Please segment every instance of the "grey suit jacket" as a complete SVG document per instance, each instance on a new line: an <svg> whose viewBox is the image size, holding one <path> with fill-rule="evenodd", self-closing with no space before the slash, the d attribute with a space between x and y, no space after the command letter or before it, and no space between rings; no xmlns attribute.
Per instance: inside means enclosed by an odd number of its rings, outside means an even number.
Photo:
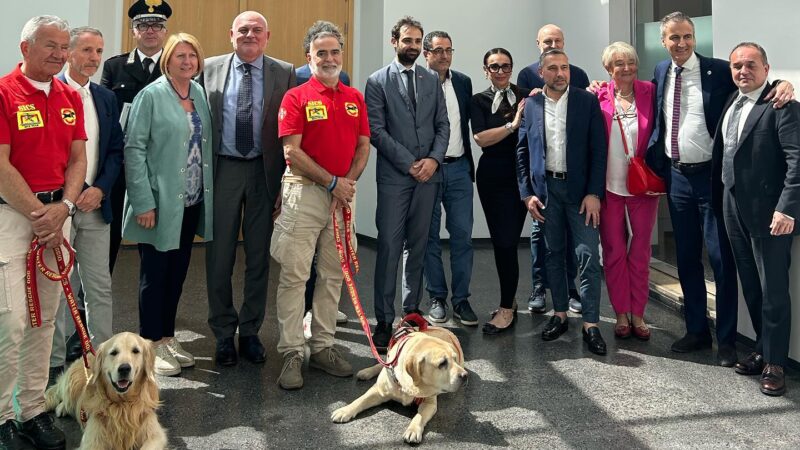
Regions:
<svg viewBox="0 0 800 450"><path fill-rule="evenodd" d="M287 90L296 85L295 71L292 64L279 60L264 56L264 86L262 138L263 160L265 170L268 193L272 199L276 199L280 191L280 182L285 166L285 162L281 142L278 136L278 112L283 97ZM222 116L222 111L224 100L224 91L227 84L230 67L233 57L233 53L206 58L204 70L198 81L204 86L212 117L213 131L214 166L218 160L217 156L221 143L223 121Z"/></svg>
<svg viewBox="0 0 800 450"><path fill-rule="evenodd" d="M371 132L371 143L376 147L378 156L376 170L377 183L408 185L418 183L408 172L414 162L423 158L434 158L441 166L448 146L450 129L444 96L437 75L415 64L417 102L416 111L412 106L411 101L402 86L401 74L392 63L372 74L367 81L365 96ZM441 182L441 174L438 169L428 182Z"/></svg>

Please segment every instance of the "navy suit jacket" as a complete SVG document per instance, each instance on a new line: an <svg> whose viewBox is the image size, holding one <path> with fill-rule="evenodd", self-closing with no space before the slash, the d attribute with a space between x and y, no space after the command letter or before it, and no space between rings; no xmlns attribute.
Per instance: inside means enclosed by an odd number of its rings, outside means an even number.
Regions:
<svg viewBox="0 0 800 450"><path fill-rule="evenodd" d="M458 101L461 125L462 140L464 145L464 156L467 157L470 167L470 176L473 181L475 180L475 169L474 160L472 154L471 141L469 124L470 120L470 101L473 93L471 79L466 75L457 71L451 70L451 81ZM451 134L459 130L451 130Z"/></svg>
<svg viewBox="0 0 800 450"><path fill-rule="evenodd" d="M539 62L537 61L521 70L517 79L517 86L523 88L530 90L544 87L544 82L538 72L539 66ZM590 84L587 73L579 67L570 64L570 86L582 89L586 89Z"/></svg>
<svg viewBox="0 0 800 450"><path fill-rule="evenodd" d="M607 141L605 122L597 96L581 89L571 88L568 93L566 128L566 153L568 193L568 200L572 203L580 204L586 195L593 194L603 199L606 185ZM519 139L516 153L517 163L517 176L521 200L535 194L546 207L547 203L547 190L545 178L546 138L544 123L544 95L540 94L526 99L522 124L519 129Z"/></svg>
<svg viewBox="0 0 800 450"><path fill-rule="evenodd" d="M113 216L110 202L112 189L119 174L123 163L123 135L119 120L119 110L115 94L108 89L90 81L90 90L98 118L98 152L97 173L93 185L103 191L104 197L100 207L102 215L106 223L111 223ZM66 84L66 77L62 74L58 78ZM88 188L88 185L84 184L84 189Z"/></svg>
<svg viewBox="0 0 800 450"><path fill-rule="evenodd" d="M701 85L705 119L709 136L713 139L718 122L721 120L725 105L730 94L737 89L732 79L728 62L720 59L710 58L697 54L700 66L701 78ZM665 127L663 109L663 99L668 72L672 61L668 59L660 62L655 68L653 82L656 87L655 126L651 136L646 159L648 165L665 180L669 180L668 176L671 163L670 158L666 155L664 131Z"/></svg>

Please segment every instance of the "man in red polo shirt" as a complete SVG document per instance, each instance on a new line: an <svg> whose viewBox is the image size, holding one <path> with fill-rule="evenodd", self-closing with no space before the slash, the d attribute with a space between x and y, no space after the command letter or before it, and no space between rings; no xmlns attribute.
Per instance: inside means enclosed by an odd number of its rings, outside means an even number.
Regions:
<svg viewBox="0 0 800 450"><path fill-rule="evenodd" d="M334 238L332 212L336 214L341 234L344 238L342 211L353 199L356 181L365 167L369 154L369 127L363 94L339 82L339 74L342 68L342 35L331 23L331 30L314 32L307 58L313 75L309 82L288 91L283 99L279 113L279 135L283 140L287 169L284 175L281 213L276 221L271 244L271 254L281 265L277 295L277 313L280 331L278 350L285 357L278 385L285 389L297 389L304 385L301 370L305 340L302 325L304 310L304 291L315 249L318 253L317 273L312 310L311 338L307 341L311 351L310 366L340 377L352 376L352 366L333 348L336 318L343 277Z"/></svg>
<svg viewBox="0 0 800 450"><path fill-rule="evenodd" d="M0 79L0 448L29 448L23 438L33 443L36 448L56 449L65 448L64 434L56 427L44 408L44 393L48 377L48 367L54 329L54 319L60 296L60 284L47 279L37 272L38 292L41 304L41 326L32 329L28 315L25 279L27 250L34 235L48 248L58 247L69 234L69 218L76 210L75 204L85 179L86 165L83 107L78 93L56 78L65 63L69 44L69 27L66 21L54 16L39 16L31 19L22 28L20 48L24 60L11 73ZM47 252L45 261L49 267L57 267L52 252ZM16 424L13 403L14 391L19 409Z"/></svg>

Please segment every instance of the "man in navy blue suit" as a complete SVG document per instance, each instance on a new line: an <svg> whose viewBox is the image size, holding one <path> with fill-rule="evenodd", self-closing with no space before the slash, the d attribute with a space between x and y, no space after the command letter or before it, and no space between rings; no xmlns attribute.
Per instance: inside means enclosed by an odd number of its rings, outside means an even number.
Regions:
<svg viewBox="0 0 800 450"><path fill-rule="evenodd" d="M530 243L531 249L532 283L533 288L528 301L528 307L531 312L542 313L546 311L545 296L545 289L548 285L544 262L546 251L545 241L539 222L534 220L531 227ZM558 49L563 50L565 41L562 30L554 24L547 24L540 28L537 34L537 46L541 53L551 49ZM545 84L543 79L539 74L539 60L520 70L517 80L517 86L529 89L542 89ZM575 279L577 275L577 261L570 253L567 260L567 272L570 300L570 310L576 313L580 313L582 309L581 298L575 286ZM570 75L569 86L584 90L589 84L589 80L585 71L578 67L570 64ZM571 235L567 234L567 247L572 247Z"/></svg>
<svg viewBox="0 0 800 450"><path fill-rule="evenodd" d="M680 12L673 12L661 20L662 43L672 58L661 62L655 68L654 82L656 86L656 122L647 155L647 163L666 180L668 188L668 202L675 240L678 272L684 300L687 333L672 345L672 350L681 353L711 348L712 341L707 318L707 296L702 259L704 241L713 271L716 288L716 332L718 344L717 360L721 366L731 367L738 361L735 346L737 331L738 293L734 258L722 218L713 212L711 201L711 161L714 132L721 117L728 97L736 88L731 78L727 61L695 54L695 29L691 18ZM786 83L775 98L791 97L791 86Z"/></svg>
<svg viewBox="0 0 800 450"><path fill-rule="evenodd" d="M68 70L59 78L80 94L83 102L84 123L88 139L86 145L87 167L84 187L76 202L77 211L73 217L70 242L75 249L77 263L74 280L80 279L86 312L86 324L95 348L112 336L112 285L109 267L110 225L112 218L110 195L121 168L123 159L123 136L119 121L119 109L113 92L89 80L100 67L104 44L103 37L99 30L89 27L80 27L71 30L68 57ZM56 327L50 361L51 379L64 367L67 350L65 340L66 300L62 297L56 317Z"/></svg>
<svg viewBox="0 0 800 450"><path fill-rule="evenodd" d="M444 93L451 130L447 150L441 167L442 181L434 207L424 265L424 275L431 302L429 316L432 321L441 323L447 321L447 309L446 302L448 291L441 254L440 229L442 205L446 213L446 228L449 234L451 273L451 301L453 309L453 317L465 325L476 326L478 320L468 301L473 259L473 251L471 239L473 224L473 185L475 173L470 141L469 120L469 103L472 96L472 80L464 74L450 69L454 51L451 37L445 31L434 31L427 34L423 40L423 54L429 69L437 73Z"/></svg>
<svg viewBox="0 0 800 450"><path fill-rule="evenodd" d="M605 192L607 141L604 122L597 97L583 89L569 88L570 70L567 56L562 50L550 49L540 56L539 73L546 83L543 93L526 99L517 152L517 173L521 198L525 203L533 219L543 223L544 236L548 251L545 262L555 313L542 332L542 338L547 341L554 340L567 331L568 292L566 270L566 255L574 250L582 273L587 276L583 299L583 338L592 353L605 355L606 345L598 328L601 275L599 260L599 222L600 201ZM567 246L565 230L573 236L574 248Z"/></svg>

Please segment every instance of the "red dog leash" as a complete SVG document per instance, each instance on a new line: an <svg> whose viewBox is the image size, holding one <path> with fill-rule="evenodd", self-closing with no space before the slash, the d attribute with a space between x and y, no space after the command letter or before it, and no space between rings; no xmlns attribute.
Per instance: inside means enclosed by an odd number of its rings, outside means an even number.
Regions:
<svg viewBox="0 0 800 450"><path fill-rule="evenodd" d="M359 270L359 262L352 244L352 236L351 232L352 214L349 206L343 206L342 211L345 229L345 241L343 242L339 228L335 210L332 214L334 237L346 286L352 301L353 306L361 324L363 330L367 337L373 355L380 365L390 369L395 366L402 349L408 337L412 332L427 330L428 322L418 314L413 313L404 317L390 340L389 349L396 345L400 346L392 359L388 361L383 360L373 342L369 323L362 306L359 295L354 282L351 264L357 274Z"/></svg>
<svg viewBox="0 0 800 450"><path fill-rule="evenodd" d="M69 279L69 274L74 265L75 257L75 252L65 238L63 244L70 257L68 263L64 261L64 256L60 246L53 248L59 272L52 271L44 262L44 253L45 247L39 244L39 240L36 236L32 241L27 253L26 270L26 292L29 316L31 325L34 328L42 326L41 308L37 284L36 270L43 274L47 279L61 283L74 324L80 338L85 369L90 369L87 357L88 353L95 354L87 331L80 318L77 305Z"/></svg>

